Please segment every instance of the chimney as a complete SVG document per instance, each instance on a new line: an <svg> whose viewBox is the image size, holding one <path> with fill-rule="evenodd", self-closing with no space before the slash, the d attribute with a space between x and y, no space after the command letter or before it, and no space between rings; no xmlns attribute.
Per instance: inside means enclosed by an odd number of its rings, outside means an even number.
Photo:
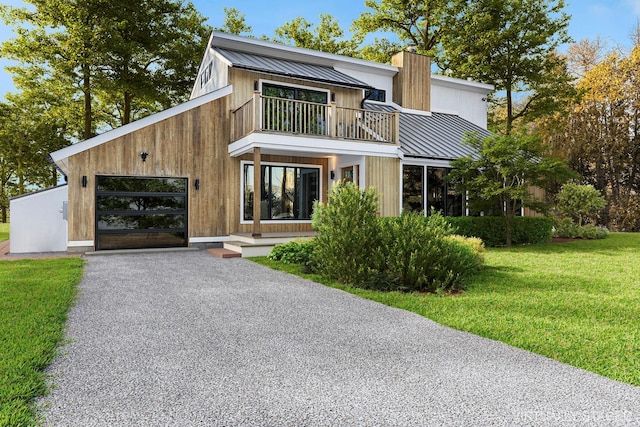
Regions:
<svg viewBox="0 0 640 427"><path fill-rule="evenodd" d="M400 68L398 73L393 77L393 102L400 105L404 108L428 111L430 111L430 88L431 66L429 57L412 52L411 49L415 50L415 46L409 45L407 51L400 52L393 56L391 60L391 64Z"/></svg>

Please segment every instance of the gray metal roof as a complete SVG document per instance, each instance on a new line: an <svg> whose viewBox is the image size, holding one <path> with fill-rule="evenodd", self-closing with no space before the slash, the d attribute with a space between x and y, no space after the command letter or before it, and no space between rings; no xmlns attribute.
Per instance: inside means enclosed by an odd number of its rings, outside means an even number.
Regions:
<svg viewBox="0 0 640 427"><path fill-rule="evenodd" d="M433 113L428 115L405 113L400 114L400 147L405 156L414 157L450 160L477 154L472 148L462 144L465 134L470 133L475 133L482 137L491 136L490 132L456 115L439 113ZM383 105L366 102L365 108L378 111L395 111L392 106Z"/></svg>
<svg viewBox="0 0 640 427"><path fill-rule="evenodd" d="M280 75L307 80L327 83L356 88L372 88L370 85L336 70L330 67L311 64L275 58L219 48L214 49L232 63L233 68L234 67Z"/></svg>

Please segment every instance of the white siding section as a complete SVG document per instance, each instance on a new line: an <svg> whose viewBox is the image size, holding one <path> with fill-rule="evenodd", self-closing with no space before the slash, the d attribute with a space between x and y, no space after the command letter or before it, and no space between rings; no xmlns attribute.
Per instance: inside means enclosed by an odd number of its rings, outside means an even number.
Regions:
<svg viewBox="0 0 640 427"><path fill-rule="evenodd" d="M493 86L463 80L450 78L437 75L432 75L431 84L431 108L433 112L437 112L457 115L485 129L487 128L487 95L493 91Z"/></svg>
<svg viewBox="0 0 640 427"><path fill-rule="evenodd" d="M62 217L63 202L68 202L68 188L66 185L10 200L11 217L10 228L10 253L58 252L67 250L67 234L68 230L67 221Z"/></svg>
<svg viewBox="0 0 640 427"><path fill-rule="evenodd" d="M228 85L228 72L229 64L221 58L221 56L212 49L208 49L201 65L190 99L198 97L212 92Z"/></svg>
<svg viewBox="0 0 640 427"><path fill-rule="evenodd" d="M393 98L393 77L393 73L386 72L385 74L380 74L372 73L371 70L355 70L351 68L342 67L338 66L334 66L334 69L368 84L377 89L381 89L386 91L386 98L387 102L391 102Z"/></svg>

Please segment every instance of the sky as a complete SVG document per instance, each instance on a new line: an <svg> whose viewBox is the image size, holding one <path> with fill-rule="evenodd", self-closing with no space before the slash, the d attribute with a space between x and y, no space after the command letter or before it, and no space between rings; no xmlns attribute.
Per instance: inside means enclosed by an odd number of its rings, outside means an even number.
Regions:
<svg viewBox="0 0 640 427"><path fill-rule="evenodd" d="M286 22L300 16L313 23L317 23L319 14L330 14L339 21L341 27L347 29L351 26L351 22L367 9L364 5L364 0L330 0L316 1L294 0L192 0L197 9L208 19L208 24L214 27L223 26L224 16L223 8L235 8L245 14L247 24L252 26L254 35L258 36L262 35L273 36L274 30ZM640 21L640 0L568 0L566 12L572 16L569 28L569 34L575 40L600 38L611 48L617 47L630 48L630 34ZM5 93L15 91L10 76L4 68L9 62L0 58L0 97L4 98ZM0 43L16 36L12 30L0 21ZM15 6L24 6L22 0L0 0L0 3Z"/></svg>

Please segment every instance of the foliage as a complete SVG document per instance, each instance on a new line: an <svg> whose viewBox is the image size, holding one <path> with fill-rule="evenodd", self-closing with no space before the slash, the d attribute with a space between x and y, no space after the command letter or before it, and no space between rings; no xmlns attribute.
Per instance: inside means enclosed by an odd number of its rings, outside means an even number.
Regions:
<svg viewBox="0 0 640 427"><path fill-rule="evenodd" d="M571 175L563 161L543 155L543 147L539 138L533 136L495 135L482 139L474 134L466 135L464 143L473 148L477 155L459 158L451 162L454 169L450 172L447 178L455 187L456 192L468 194L471 207L477 211L489 200L502 209L501 215L506 218L506 245L510 247L513 237L513 223L516 212L521 206L543 211L547 204L542 200L536 199L528 189L533 186L547 188L558 182L564 181Z"/></svg>
<svg viewBox="0 0 640 427"><path fill-rule="evenodd" d="M320 21L312 31L313 24L301 17L299 17L287 22L275 30L275 34L274 41L324 52L348 56L354 56L363 38L356 36L345 39L343 30L341 29L337 20L329 14L320 14Z"/></svg>
<svg viewBox="0 0 640 427"><path fill-rule="evenodd" d="M444 325L503 342L620 381L640 386L640 373L637 355L640 348L636 313L640 312L640 299L636 298L640 290L640 265L637 261L637 255L640 250L640 234L624 233L612 233L608 240L585 240L559 244L551 244L487 250L485 269L468 279L466 291L451 297L428 294L373 291L350 287L312 275L303 275L308 278L387 305L411 311ZM285 269L293 274L301 274L299 269L264 259L255 260L277 269Z"/></svg>
<svg viewBox="0 0 640 427"><path fill-rule="evenodd" d="M344 283L348 283L358 286L368 281L372 276L376 274L378 262L373 251L380 246L380 235L377 218L378 197L374 188L362 190L354 183L339 182L330 189L327 203L323 206L316 201L312 220L314 227L318 232L315 241L314 255L318 271L326 276L334 278Z"/></svg>
<svg viewBox="0 0 640 427"><path fill-rule="evenodd" d="M583 185L568 183L563 185L562 189L557 196L557 209L565 215L569 215L578 220L578 225L582 227L583 218L588 217L605 207L605 201L603 195L591 185Z"/></svg>
<svg viewBox="0 0 640 427"><path fill-rule="evenodd" d="M469 78L494 85L497 91L503 91L505 96L493 101L505 106L505 121L501 129L505 134L510 134L517 119L528 121L561 108L575 93L564 59L555 54L556 49L561 45L570 41L567 31L570 17L563 11L565 4L564 0L470 0L459 15L455 14L455 22L443 32L441 40L443 57L439 64L449 76L463 78ZM517 93L526 94L527 100L521 106L516 103Z"/></svg>
<svg viewBox="0 0 640 427"><path fill-rule="evenodd" d="M63 335L63 329L67 311L74 301L77 284L82 276L83 261L78 258L63 258L59 259L0 261L0 343L0 413L0 425L7 426L34 425L35 421L34 399L46 392L45 376L42 371L52 362L56 352L56 348Z"/></svg>
<svg viewBox="0 0 640 427"><path fill-rule="evenodd" d="M173 0L150 0L143 3L129 2L122 0L28 0L35 10L2 5L0 12L5 23L14 27L17 37L2 44L2 55L20 64L10 68L18 89L26 90L33 86L49 88L57 84L66 85L64 100L66 104L60 115L78 119L66 136L78 139L89 138L104 128L115 127L187 99L210 29L203 24L205 19L197 12L192 4ZM75 114L79 109L83 115Z"/></svg>
<svg viewBox="0 0 640 427"><path fill-rule="evenodd" d="M462 0L379 0L366 0L364 4L369 10L362 13L358 19L353 22L352 30L357 34L363 36L371 33L382 32L393 32L403 44L411 43L415 46L418 53L432 57L435 63L440 65L439 56L439 48L443 35L451 29L457 15L462 9L466 2ZM393 46L395 51L386 50L388 56L384 62L388 62L392 54L402 50L402 46L391 42L385 39L375 41L374 46Z"/></svg>
<svg viewBox="0 0 640 427"><path fill-rule="evenodd" d="M584 61L578 68L582 70L582 76L577 88L584 93L578 101L567 105L566 115L551 126L547 133L547 139L554 144L555 149L565 157L570 165L581 177L581 183L593 185L606 199L606 209L601 211L600 222L614 230L640 230L640 211L634 208L633 200L640 192L640 121L640 43L626 56L616 50L600 60L602 48L594 45L584 54Z"/></svg>
<svg viewBox="0 0 640 427"><path fill-rule="evenodd" d="M482 259L473 246L458 238L451 238L451 227L439 214L426 218L416 213L404 213L400 218L389 218L381 222L382 238L381 250L385 260L381 275L372 287L387 290L443 292L462 288L464 278L481 267Z"/></svg>
<svg viewBox="0 0 640 427"><path fill-rule="evenodd" d="M10 227L8 223L4 223L0 224L0 242L4 241L9 240L9 237Z"/></svg>
<svg viewBox="0 0 640 427"><path fill-rule="evenodd" d="M298 239L285 243L276 245L271 251L268 256L270 260L279 261L288 264L299 264L305 267L305 270L309 272L314 271L316 268L313 255L315 241L312 239Z"/></svg>
<svg viewBox="0 0 640 427"><path fill-rule="evenodd" d="M605 239L609 234L607 229L603 227L598 227L592 224L581 225L577 224L570 218L562 218L564 219L557 220L554 227L553 236L561 238L572 238L595 239Z"/></svg>
<svg viewBox="0 0 640 427"><path fill-rule="evenodd" d="M485 217L446 217L447 222L453 226L455 233L469 237L476 237L482 240L487 247L498 247L507 245L506 217L483 216ZM546 243L551 239L554 223L553 219L546 217L518 217L513 218L512 244L519 245L537 244Z"/></svg>
<svg viewBox="0 0 640 427"><path fill-rule="evenodd" d="M212 30L220 32L237 35L241 35L244 33L252 34L252 27L246 24L245 18L245 14L234 8L223 8L225 16L224 21L224 25L221 27L216 27Z"/></svg>

